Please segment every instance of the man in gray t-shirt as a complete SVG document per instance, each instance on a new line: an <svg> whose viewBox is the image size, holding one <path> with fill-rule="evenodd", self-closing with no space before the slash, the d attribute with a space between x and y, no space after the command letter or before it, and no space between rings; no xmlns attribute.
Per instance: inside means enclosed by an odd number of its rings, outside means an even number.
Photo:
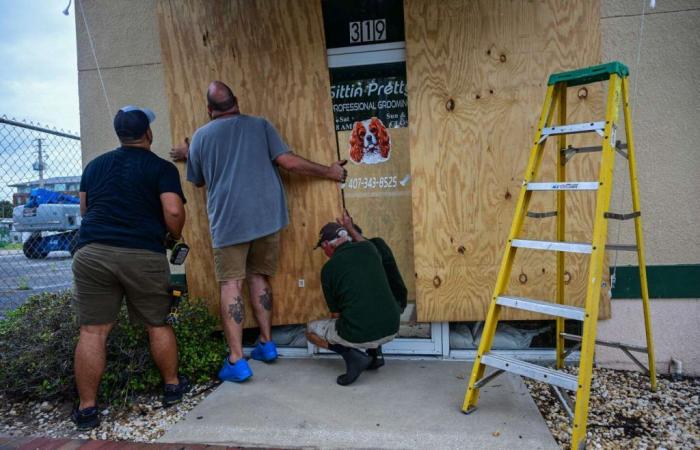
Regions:
<svg viewBox="0 0 700 450"><path fill-rule="evenodd" d="M214 254L216 275L221 291L221 317L230 352L219 374L221 380L243 382L253 375L242 353L242 329L245 313L242 295L243 281L247 280L256 319L260 327L260 340L250 356L254 359L268 362L277 359L276 347L270 336L272 300L272 292L267 278L276 273L279 251L279 233L289 222L285 193L278 171L278 166L295 173L343 182L348 172L342 167L346 161L338 161L328 167L309 161L291 152L271 123L263 118L240 114L236 98L230 88L221 82L213 81L207 91L208 110L211 121L195 132L190 143L173 149L170 155L176 160L187 159L187 179L199 187L207 185L207 204Z"/></svg>
<svg viewBox="0 0 700 450"><path fill-rule="evenodd" d="M288 224L288 214L284 189L274 161L280 156L290 151L272 125L265 118L236 114L218 118L198 129L192 137L187 164L187 179L195 185L207 185L207 204L213 247L217 249L252 240L278 232Z"/></svg>

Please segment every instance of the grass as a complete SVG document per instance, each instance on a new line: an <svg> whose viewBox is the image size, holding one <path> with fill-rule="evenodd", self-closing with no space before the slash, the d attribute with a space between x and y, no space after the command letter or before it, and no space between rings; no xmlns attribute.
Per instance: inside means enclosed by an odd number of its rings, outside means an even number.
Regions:
<svg viewBox="0 0 700 450"><path fill-rule="evenodd" d="M26 277L20 277L18 284L17 290L29 290L31 289L29 285L28 280Z"/></svg>
<svg viewBox="0 0 700 450"><path fill-rule="evenodd" d="M21 250L22 248L22 244L20 243L0 243L0 252L2 251L17 250Z"/></svg>

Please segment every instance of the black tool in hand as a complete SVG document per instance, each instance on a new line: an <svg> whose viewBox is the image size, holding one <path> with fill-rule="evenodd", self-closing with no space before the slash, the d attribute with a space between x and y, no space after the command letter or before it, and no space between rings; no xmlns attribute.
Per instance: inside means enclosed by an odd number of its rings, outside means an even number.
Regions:
<svg viewBox="0 0 700 450"><path fill-rule="evenodd" d="M172 285L168 288L168 292L171 297L171 303L170 310L166 318L166 323L169 325L174 326L178 324L179 320L179 306L183 296L187 293L186 287L182 285Z"/></svg>
<svg viewBox="0 0 700 450"><path fill-rule="evenodd" d="M175 239L169 232L166 236L165 243L165 247L171 250L170 263L174 265L179 265L183 264L189 252L189 246L183 241L182 237Z"/></svg>

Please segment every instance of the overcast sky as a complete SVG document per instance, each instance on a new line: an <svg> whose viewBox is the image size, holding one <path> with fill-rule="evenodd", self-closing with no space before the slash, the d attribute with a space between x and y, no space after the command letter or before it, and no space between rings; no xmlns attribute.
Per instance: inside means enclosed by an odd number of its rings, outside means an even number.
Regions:
<svg viewBox="0 0 700 450"><path fill-rule="evenodd" d="M75 132L79 132L78 81L74 5L71 5L69 16L61 14L69 0L0 0L0 115L37 122Z"/></svg>

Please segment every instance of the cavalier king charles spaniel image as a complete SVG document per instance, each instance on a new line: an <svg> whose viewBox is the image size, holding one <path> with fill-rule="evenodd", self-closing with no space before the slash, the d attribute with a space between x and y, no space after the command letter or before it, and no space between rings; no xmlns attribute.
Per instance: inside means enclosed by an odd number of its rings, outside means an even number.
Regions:
<svg viewBox="0 0 700 450"><path fill-rule="evenodd" d="M384 162L389 159L391 148L391 138L386 128L380 119L373 117L363 121L355 122L349 142L350 146L349 152L351 160L355 163L375 164Z"/></svg>

